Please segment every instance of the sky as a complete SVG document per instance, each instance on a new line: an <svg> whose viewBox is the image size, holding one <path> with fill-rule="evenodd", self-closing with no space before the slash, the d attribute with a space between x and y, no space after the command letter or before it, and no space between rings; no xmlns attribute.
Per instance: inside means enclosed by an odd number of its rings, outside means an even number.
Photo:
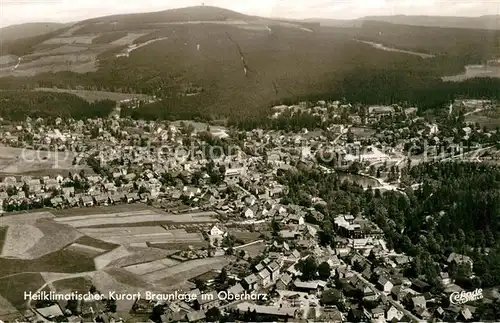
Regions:
<svg viewBox="0 0 500 323"><path fill-rule="evenodd" d="M155 11L205 4L234 10L245 14L294 19L313 18L352 19L372 15L394 15L398 14L415 15L477 16L492 14L500 14L500 0L361 0L217 0L56 0L0 0L0 27L29 22L72 22L94 17L114 14Z"/></svg>

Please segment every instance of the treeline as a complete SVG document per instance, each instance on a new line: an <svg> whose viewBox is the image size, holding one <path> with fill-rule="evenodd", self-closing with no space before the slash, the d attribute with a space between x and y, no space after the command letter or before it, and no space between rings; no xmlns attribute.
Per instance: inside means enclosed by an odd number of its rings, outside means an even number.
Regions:
<svg viewBox="0 0 500 323"><path fill-rule="evenodd" d="M112 112L116 105L115 101L107 100L98 101L90 103L74 95L66 93L58 93L31 91L5 90L7 91L0 91L0 117L10 120L24 120L27 116L34 117L50 118L57 117L64 117L78 119L94 118L107 116Z"/></svg>
<svg viewBox="0 0 500 323"><path fill-rule="evenodd" d="M344 29L340 29L339 32L345 32L359 39L380 43L388 47L425 53L429 53L442 56L459 55L467 59L467 64L477 64L483 61L486 57L493 58L497 57L500 52L498 46L498 40L500 36L500 30L494 30L469 29L459 28L446 28L415 26L394 24L374 21L365 21L361 28Z"/></svg>

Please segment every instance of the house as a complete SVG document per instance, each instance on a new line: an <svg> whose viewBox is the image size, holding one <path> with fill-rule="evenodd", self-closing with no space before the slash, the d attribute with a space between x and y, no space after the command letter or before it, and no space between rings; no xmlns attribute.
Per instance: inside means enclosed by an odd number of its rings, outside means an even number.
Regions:
<svg viewBox="0 0 500 323"><path fill-rule="evenodd" d="M389 294L394 286L392 282L384 276L382 276L378 279L377 284L386 295Z"/></svg>
<svg viewBox="0 0 500 323"><path fill-rule="evenodd" d="M411 299L414 310L421 308L426 309L426 301L424 296L420 295L421 296L416 296Z"/></svg>
<svg viewBox="0 0 500 323"><path fill-rule="evenodd" d="M62 207L63 206L63 202L64 202L62 198L60 197L55 197L50 200L52 206L58 208L58 207Z"/></svg>
<svg viewBox="0 0 500 323"><path fill-rule="evenodd" d="M75 192L74 187L63 187L62 190L64 196L68 197L73 196Z"/></svg>
<svg viewBox="0 0 500 323"><path fill-rule="evenodd" d="M375 320L381 320L383 321L385 316L384 309L380 306L374 307L371 311L372 318Z"/></svg>
<svg viewBox="0 0 500 323"><path fill-rule="evenodd" d="M292 278L289 273L284 273L277 282L276 285L276 289L279 290L287 290L290 285L291 281L292 283Z"/></svg>
<svg viewBox="0 0 500 323"><path fill-rule="evenodd" d="M127 203L131 203L135 202L139 200L139 197L137 193L127 193L126 195L125 193L125 198L127 202Z"/></svg>
<svg viewBox="0 0 500 323"><path fill-rule="evenodd" d="M253 209L249 207L247 207L244 212L243 214L245 218L254 218L256 215Z"/></svg>
<svg viewBox="0 0 500 323"><path fill-rule="evenodd" d="M255 274L251 274L243 279L242 282L242 286L246 289L251 291L256 289L257 285L259 280Z"/></svg>
<svg viewBox="0 0 500 323"><path fill-rule="evenodd" d="M440 279L441 283L443 286L447 286L451 284L451 279L448 273L446 272L441 272L440 275Z"/></svg>
<svg viewBox="0 0 500 323"><path fill-rule="evenodd" d="M469 265L471 272L473 268L473 262L471 258L467 256L459 254L453 252L448 256L447 261L450 265Z"/></svg>
<svg viewBox="0 0 500 323"><path fill-rule="evenodd" d="M85 196L87 195L80 197L80 200L83 206L88 207L90 207L94 205L94 201L92 197L90 196Z"/></svg>
<svg viewBox="0 0 500 323"><path fill-rule="evenodd" d="M301 233L297 231L285 230L281 230L279 233L280 237L284 239L285 240L298 240L301 235Z"/></svg>
<svg viewBox="0 0 500 323"><path fill-rule="evenodd" d="M264 269L259 272L258 272L257 276L259 279L263 287L267 287L271 282L271 272L266 268L264 268Z"/></svg>
<svg viewBox="0 0 500 323"><path fill-rule="evenodd" d="M267 266L267 268L271 274L270 280L274 282L278 280L279 275L281 266L279 265L277 261L273 260Z"/></svg>
<svg viewBox="0 0 500 323"><path fill-rule="evenodd" d="M291 307L266 306L261 305L257 305L246 302L235 305L237 309L240 313L244 313L248 311L256 313L262 321L275 321L278 319L282 320L293 319L297 314L297 308Z"/></svg>
<svg viewBox="0 0 500 323"><path fill-rule="evenodd" d="M220 306L220 302L217 291L213 291L211 292L206 294L202 294L198 296L194 303L195 308L204 311L206 311L211 308Z"/></svg>
<svg viewBox="0 0 500 323"><path fill-rule="evenodd" d="M100 195L94 196L94 199L95 205L104 206L108 204L108 196L103 194L98 194Z"/></svg>
<svg viewBox="0 0 500 323"><path fill-rule="evenodd" d="M402 318L404 315L404 313L398 309L393 305L387 310L386 315L386 320L389 321L395 320L399 322Z"/></svg>
<svg viewBox="0 0 500 323"><path fill-rule="evenodd" d="M416 279L412 281L412 285L411 285L413 289L420 293L424 293L428 291L430 287L427 283L421 280L417 279Z"/></svg>
<svg viewBox="0 0 500 323"><path fill-rule="evenodd" d="M310 294L315 294L326 286L326 282L318 280L314 281L302 282L301 280L297 279L293 282L295 289L295 290L309 293Z"/></svg>
<svg viewBox="0 0 500 323"><path fill-rule="evenodd" d="M205 320L206 316L205 315L205 311L194 311L186 314L186 320L191 323L192 322L199 322Z"/></svg>
<svg viewBox="0 0 500 323"><path fill-rule="evenodd" d="M240 295L244 293L246 291L240 283L237 283L237 284L233 286L227 290L227 293L231 295Z"/></svg>
<svg viewBox="0 0 500 323"><path fill-rule="evenodd" d="M460 311L460 315L458 316L458 320L463 321L467 321L471 320L473 316L469 308L467 306Z"/></svg>
<svg viewBox="0 0 500 323"><path fill-rule="evenodd" d="M209 236L223 237L221 236L225 235L225 232L217 227L215 224L211 229L209 234L211 235Z"/></svg>

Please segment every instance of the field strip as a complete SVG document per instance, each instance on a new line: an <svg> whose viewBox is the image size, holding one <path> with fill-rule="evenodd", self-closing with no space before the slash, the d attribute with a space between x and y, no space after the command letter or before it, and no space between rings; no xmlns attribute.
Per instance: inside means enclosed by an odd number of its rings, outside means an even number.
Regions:
<svg viewBox="0 0 500 323"><path fill-rule="evenodd" d="M169 258L164 258L166 259L162 259L145 263L138 264L129 266L122 268L124 269L138 275L143 275L154 272L174 266L178 264L179 264L179 262Z"/></svg>
<svg viewBox="0 0 500 323"><path fill-rule="evenodd" d="M225 266L231 261L225 257L215 257L213 258L207 258L194 260L181 263L177 265L146 274L142 278L148 281L153 282L161 280L166 280L174 277L181 280L187 280L216 268Z"/></svg>
<svg viewBox="0 0 500 323"><path fill-rule="evenodd" d="M136 227L122 227L100 228L86 228L80 229L80 231L90 235L129 235L131 234L135 235L148 234L159 234L169 232L161 226L138 226Z"/></svg>
<svg viewBox="0 0 500 323"><path fill-rule="evenodd" d="M73 216L56 218L55 220L58 222L69 222L74 221L91 219L98 218L107 218L122 217L135 216L153 214L157 214L153 211L149 210L143 210L139 211L124 212L108 213L100 213L85 215Z"/></svg>
<svg viewBox="0 0 500 323"><path fill-rule="evenodd" d="M218 221L214 219L206 217L176 216L157 214L150 214L148 215L118 216L108 216L104 217L98 216L90 216L83 219L72 219L68 221L65 217L63 221L57 221L59 222L68 224L76 228L97 226L102 225L109 225L141 223L154 223L161 222L184 223L194 223L207 222L212 223Z"/></svg>
<svg viewBox="0 0 500 323"><path fill-rule="evenodd" d="M85 250L92 251L99 253L103 253L107 251L107 250L102 249L95 247L81 244L77 243L73 243L67 248L76 248L76 249L80 248Z"/></svg>
<svg viewBox="0 0 500 323"><path fill-rule="evenodd" d="M52 219L56 216L49 212L35 212L33 213L26 213L11 215L6 215L0 218L0 226L22 225L35 223L38 220L47 218Z"/></svg>

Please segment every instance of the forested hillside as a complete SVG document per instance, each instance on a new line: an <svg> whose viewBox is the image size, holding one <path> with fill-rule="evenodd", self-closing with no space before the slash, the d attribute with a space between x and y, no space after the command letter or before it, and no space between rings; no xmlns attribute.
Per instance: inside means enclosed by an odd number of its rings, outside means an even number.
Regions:
<svg viewBox="0 0 500 323"><path fill-rule="evenodd" d="M268 114L270 105L310 98L327 99L342 99L369 104L407 101L427 109L440 108L454 96L469 93L474 96L498 96L499 83L495 80L468 81L462 85L442 82L440 77L462 73L467 64L479 64L487 60L500 57L500 31L407 26L366 20L360 28L337 28L325 27L313 30L299 24L243 15L232 11L207 6L169 10L163 12L103 17L76 23L74 27L20 41L4 44L2 52L20 56L36 53L23 58L15 72L4 72L18 76L0 78L0 89L32 89L36 87L51 87L138 93L154 95L161 100L133 111L124 110L124 115L147 119L184 119L188 118L245 120L262 118ZM434 54L434 58L423 58L412 54L382 50L357 41L362 39L380 43L390 47ZM90 60L78 72L61 71L78 65L81 57ZM98 60L98 71L85 72L96 56ZM37 70L46 71L48 61L54 61L55 71L36 74ZM58 55L38 57L48 48L53 49ZM138 45L137 49L117 58L127 47ZM118 45L109 43L122 38ZM27 77L31 72L35 73L35 77Z"/></svg>
<svg viewBox="0 0 500 323"><path fill-rule="evenodd" d="M117 105L114 101L106 100L90 103L72 94L29 91L22 91L12 90L10 91L0 91L0 117L12 120L24 120L27 116L34 117L50 118L61 117L69 117L77 119L82 119L96 117L107 117Z"/></svg>

